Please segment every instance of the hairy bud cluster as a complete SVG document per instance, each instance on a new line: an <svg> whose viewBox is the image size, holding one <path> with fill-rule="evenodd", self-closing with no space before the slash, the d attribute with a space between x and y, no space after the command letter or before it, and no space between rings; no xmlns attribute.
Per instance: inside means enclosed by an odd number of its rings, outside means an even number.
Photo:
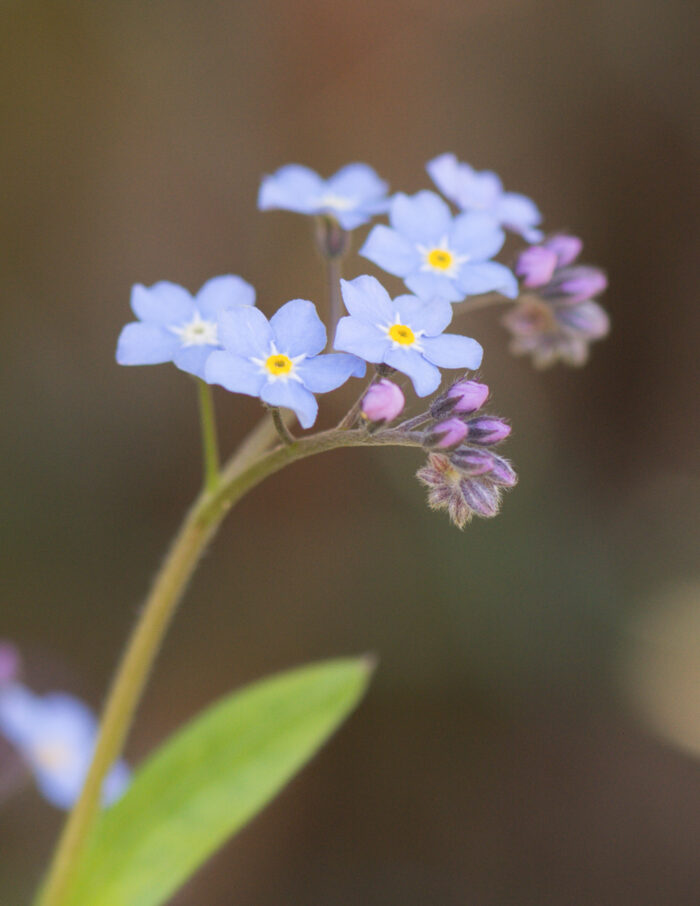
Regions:
<svg viewBox="0 0 700 906"><path fill-rule="evenodd" d="M510 426L500 418L488 415L469 416L483 405L488 396L488 386L462 379L434 402L431 411L433 417L451 413L451 418L436 421L424 434L424 444L432 449L426 465L418 471L417 478L429 488L428 503L432 509L446 509L453 523L461 529L476 515L486 518L494 517L500 510L502 491L517 484L517 476L510 462L488 448L497 445L510 434Z"/></svg>

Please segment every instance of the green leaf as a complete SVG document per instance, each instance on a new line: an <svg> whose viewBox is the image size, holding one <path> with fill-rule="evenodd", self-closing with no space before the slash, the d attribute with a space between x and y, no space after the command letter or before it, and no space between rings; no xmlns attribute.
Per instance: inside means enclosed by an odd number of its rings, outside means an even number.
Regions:
<svg viewBox="0 0 700 906"><path fill-rule="evenodd" d="M228 837L245 825L311 757L352 710L366 689L372 666L365 658L334 660L307 666L262 680L217 702L166 741L138 770L126 795L100 817L66 900L68 906L154 906L164 903Z"/></svg>

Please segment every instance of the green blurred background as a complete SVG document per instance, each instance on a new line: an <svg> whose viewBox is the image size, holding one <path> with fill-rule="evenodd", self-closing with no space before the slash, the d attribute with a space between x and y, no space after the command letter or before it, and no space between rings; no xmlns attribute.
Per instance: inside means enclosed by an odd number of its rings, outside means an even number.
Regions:
<svg viewBox="0 0 700 906"><path fill-rule="evenodd" d="M497 520L475 522L462 534L424 506L424 493L412 477L421 460L412 451L346 451L301 464L269 480L234 511L200 570L167 640L127 749L133 763L213 697L264 674L319 657L370 650L380 655L380 669L365 704L307 771L178 896L179 906L339 906L440 903L444 906L685 906L700 901L700 580L697 562L697 303L692 190L699 157L690 5L682 0L432 0L200 2L3 2L0 6L0 264L3 287L3 581L1 634L22 645L30 686L68 689L98 706L154 569L200 479L196 403L190 379L173 368L119 369L113 361L116 336L127 319L130 284L169 278L194 290L214 274L237 272L254 284L267 314L293 296L324 300L325 280L304 219L285 213L256 213L260 175L294 160L329 175L347 161L366 160L399 191L429 187L423 163L443 150L502 175L507 188L533 196L551 228L567 227L585 238L584 260L607 268L613 331L583 370L533 371L528 361L511 359L496 312L475 314L469 330L486 348L482 377L493 387L493 409L513 421L508 449L522 477ZM0 811L0 903L25 903L59 828L60 816L30 790L5 800ZM257 401L216 392L226 449L259 418ZM341 415L341 393L322 401L326 421ZM353 258L347 277L372 268Z"/></svg>

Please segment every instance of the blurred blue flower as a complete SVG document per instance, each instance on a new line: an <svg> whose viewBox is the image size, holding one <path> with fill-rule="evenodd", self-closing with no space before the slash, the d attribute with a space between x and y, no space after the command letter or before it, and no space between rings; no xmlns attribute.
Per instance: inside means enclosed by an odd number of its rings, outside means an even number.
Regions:
<svg viewBox="0 0 700 906"><path fill-rule="evenodd" d="M314 171L307 167L295 164L283 166L274 173L263 178L258 197L258 206L260 210L283 209L309 215L327 214L333 216L345 230L351 230L367 222L375 215L386 211L389 203L386 195L388 187L368 164L354 163L344 167L328 180L324 180Z"/></svg>
<svg viewBox="0 0 700 906"><path fill-rule="evenodd" d="M71 807L80 793L92 758L97 732L97 724L93 713L84 703L66 693L51 693L41 696L35 694L20 683L11 683L0 688L0 731L16 748L33 773L40 791L48 801L59 808L66 809ZM103 804L108 805L121 795L128 783L130 774L127 765L121 761L116 763L105 780L103 788Z"/></svg>
<svg viewBox="0 0 700 906"><path fill-rule="evenodd" d="M350 281L341 281L343 299L350 315L339 320L334 347L374 363L384 363L409 376L418 396L424 397L436 390L441 380L440 368L477 369L481 362L483 351L478 341L462 336L442 333L452 319L452 308L446 300L438 299L429 302L410 295L402 295L393 300L381 284L373 277L365 275Z"/></svg>
<svg viewBox="0 0 700 906"><path fill-rule="evenodd" d="M219 338L225 350L212 352L206 366L205 377L208 382L221 385L231 391L258 397L270 406L293 409L303 428L312 427L319 407L313 394L331 391L342 385L351 376L363 377L366 370L365 363L353 355L339 354L319 355L326 344L326 329L317 314L314 303L297 298L283 305L269 321L258 308L242 307L222 312L219 321Z"/></svg>
<svg viewBox="0 0 700 906"><path fill-rule="evenodd" d="M130 323L123 328L118 341L116 359L120 365L137 365L158 364L171 361L181 369L203 379L205 362L212 350L219 348L217 321L218 313L225 308L255 305L255 289L239 276L226 275L213 278L205 283L194 298L183 287L167 281L161 281L148 288L137 283L132 289L131 306L139 321Z"/></svg>
<svg viewBox="0 0 700 906"><path fill-rule="evenodd" d="M505 235L493 218L481 213L465 213L453 218L447 203L431 191L422 191L413 196L400 193L393 197L389 213L391 228L381 225L374 226L360 251L362 255L392 274L402 277L410 290L422 298L430 299L436 296L452 302L461 301L465 296L498 291L509 297L517 296L517 281L508 268L490 260L502 247Z"/></svg>
<svg viewBox="0 0 700 906"><path fill-rule="evenodd" d="M491 171L475 171L470 165L458 161L454 154L445 153L428 162L426 169L440 191L463 211L479 211L489 215L499 224L522 236L529 242L535 242L542 238L542 233L537 227L543 218L533 201L523 195L504 191L500 178Z"/></svg>

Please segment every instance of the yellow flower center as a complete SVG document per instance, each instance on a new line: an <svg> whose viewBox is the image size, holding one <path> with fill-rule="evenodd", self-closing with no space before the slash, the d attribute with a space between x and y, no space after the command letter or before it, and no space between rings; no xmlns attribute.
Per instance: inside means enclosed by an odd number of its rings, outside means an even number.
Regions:
<svg viewBox="0 0 700 906"><path fill-rule="evenodd" d="M388 331L388 335L392 341L401 345L412 345L415 341L415 335L411 328L406 325L398 324L393 324Z"/></svg>
<svg viewBox="0 0 700 906"><path fill-rule="evenodd" d="M269 373L273 375L277 375L288 374L292 369L293 365L292 361L287 355L276 353L268 357L265 363L265 366Z"/></svg>
<svg viewBox="0 0 700 906"><path fill-rule="evenodd" d="M427 253L427 263L434 269L446 271L452 267L453 263L453 256L448 250L439 248L434 248Z"/></svg>

